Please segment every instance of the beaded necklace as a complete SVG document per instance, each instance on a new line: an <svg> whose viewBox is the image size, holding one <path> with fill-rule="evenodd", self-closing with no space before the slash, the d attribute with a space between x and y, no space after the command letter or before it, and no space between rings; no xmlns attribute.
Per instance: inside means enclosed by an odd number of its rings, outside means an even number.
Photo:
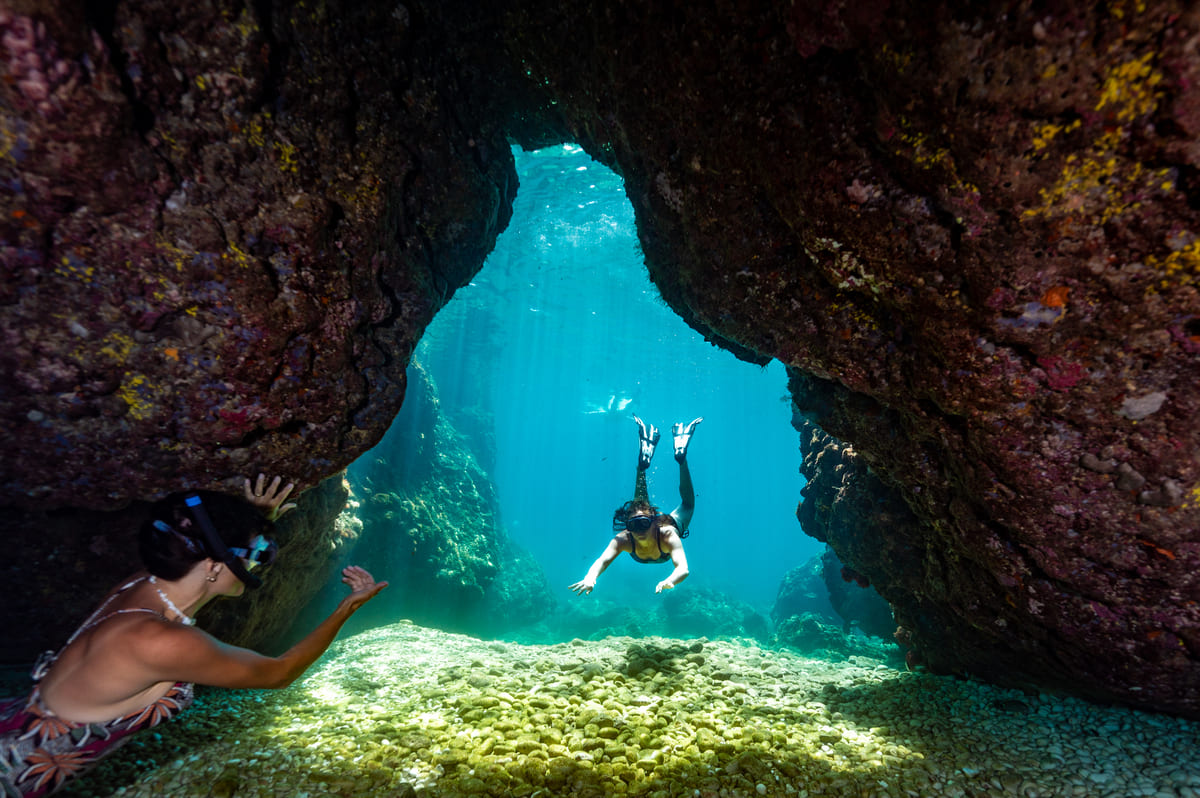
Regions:
<svg viewBox="0 0 1200 798"><path fill-rule="evenodd" d="M168 609L176 614L182 623L190 626L195 624L195 619L182 612L159 587L155 577L151 575L148 580L154 587L155 591Z"/></svg>

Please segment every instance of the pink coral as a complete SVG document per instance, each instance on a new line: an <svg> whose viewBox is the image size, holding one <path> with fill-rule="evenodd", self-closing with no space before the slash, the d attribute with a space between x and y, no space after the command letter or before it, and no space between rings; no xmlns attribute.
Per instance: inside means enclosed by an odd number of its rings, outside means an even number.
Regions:
<svg viewBox="0 0 1200 798"><path fill-rule="evenodd" d="M28 17L6 14L0 17L0 44L6 52L5 58L9 76L25 99L42 114L49 114L59 109L54 98L72 90L77 83L80 71L78 65L59 57L58 46L47 36L44 24Z"/></svg>

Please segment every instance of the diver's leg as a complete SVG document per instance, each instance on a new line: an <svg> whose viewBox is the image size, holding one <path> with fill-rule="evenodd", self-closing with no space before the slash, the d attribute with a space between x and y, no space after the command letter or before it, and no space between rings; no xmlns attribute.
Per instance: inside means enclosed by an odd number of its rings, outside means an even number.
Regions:
<svg viewBox="0 0 1200 798"><path fill-rule="evenodd" d="M657 428L642 421L638 416L634 415L634 419L639 427L639 453L634 494L634 500L649 503L646 471L649 467L660 435Z"/></svg>
<svg viewBox="0 0 1200 798"><path fill-rule="evenodd" d="M646 476L646 472L643 468L638 468L635 482L634 501L649 504L648 489Z"/></svg>
<svg viewBox="0 0 1200 798"><path fill-rule="evenodd" d="M682 537L686 537L686 533L693 515L695 506L695 495L691 476L686 457L678 458L680 481L679 480L680 505L674 509L671 514L675 519Z"/></svg>
<svg viewBox="0 0 1200 798"><path fill-rule="evenodd" d="M679 481L680 503L670 514L675 518L682 538L687 536L687 530L693 515L695 504L695 498L691 475L687 460L687 449L692 435L696 427L703 419L699 417L687 424L676 423L673 427L675 458L679 466Z"/></svg>

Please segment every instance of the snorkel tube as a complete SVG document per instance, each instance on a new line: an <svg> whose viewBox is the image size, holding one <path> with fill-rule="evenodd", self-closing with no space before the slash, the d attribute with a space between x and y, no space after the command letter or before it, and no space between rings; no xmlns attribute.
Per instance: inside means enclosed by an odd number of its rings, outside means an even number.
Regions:
<svg viewBox="0 0 1200 798"><path fill-rule="evenodd" d="M200 496L195 494L185 497L184 501L200 528L207 547L214 557L225 563L243 584L252 589L256 589L261 586L262 581L247 570L237 556L232 553L218 534L212 522L204 508Z"/></svg>

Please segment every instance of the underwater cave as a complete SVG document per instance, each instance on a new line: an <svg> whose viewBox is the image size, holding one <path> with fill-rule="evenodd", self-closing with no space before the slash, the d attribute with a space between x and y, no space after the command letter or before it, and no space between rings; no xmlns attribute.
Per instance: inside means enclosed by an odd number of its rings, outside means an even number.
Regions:
<svg viewBox="0 0 1200 798"><path fill-rule="evenodd" d="M509 228L470 285L461 289L427 329L416 352L410 381L425 380L436 401L406 403L383 441L348 468L365 526L362 542L349 555L404 584L364 611L371 618L408 617L447 628L493 635L514 624L528 631L547 616L589 605L588 613L614 619L642 619L643 630L667 633L672 618L699 633L754 628L765 634L779 587L788 572L821 553L821 545L802 534L794 514L802 485L799 445L777 431L790 428L791 410L783 367L746 364L702 339L663 304L645 276L630 208L619 178L571 145L515 155L520 186ZM647 475L652 499L668 513L680 500L670 425L702 416L690 469L697 497L696 535L688 538L689 594L734 596L742 607L706 625L698 607L661 619L652 574L620 559L604 576L604 588L590 598L572 597L564 588L581 577L612 535L608 522L614 508L633 495L638 443L634 414L657 420L663 438ZM488 616L476 620L458 600L484 595L461 584L488 585L496 570L477 561L496 557L492 536L512 541L540 573L538 598L510 611L502 596L488 596ZM428 526L456 542L459 558L453 568L477 573L438 590L426 574L446 566L417 540ZM493 487L464 491L424 477L430 455L473 463ZM579 626L542 632L543 642L592 636L598 627ZM396 505L415 497L437 510L433 518L407 517ZM418 443L426 434L437 442L427 448ZM742 626L742 617L756 615L758 621Z"/></svg>
<svg viewBox="0 0 1200 798"><path fill-rule="evenodd" d="M151 500L178 489L236 490L242 473L291 474L302 491L299 509L278 524L281 579L244 601L214 606L203 622L223 640L275 648L327 600L321 588L374 524L401 526L409 566L437 563L433 589L396 597L411 616L442 625L431 660L393 660L387 639L413 645L421 625L371 628L340 649L308 689L261 701L299 734L325 724L325 709L388 693L415 719L398 725L384 699L370 741L328 738L351 769L318 757L306 773L332 789L559 790L653 793L856 789L870 794L1194 793L1196 766L1175 738L1066 760L1075 729L1104 728L1106 737L1187 734L1200 715L1200 353L1196 197L1200 16L1186 4L844 3L369 3L109 3L102 15L59 1L2 4L0 284L0 423L5 662L20 666L64 638L97 597L132 568L133 532ZM805 680L814 667L762 637L639 642L614 614L607 644L523 649L519 625L564 576L522 582L543 504L590 549L600 542L574 514L604 522L629 488L636 402L659 427L705 415L694 441L697 476L734 450L732 413L654 403L604 379L560 405L610 430L581 441L603 478L578 510L507 482L523 471L571 480L576 429L553 429L500 472L501 457L534 439L517 426L494 431L429 363L459 356L439 349L439 326L459 321L455 304L502 282L487 266L521 199L514 158L566 145L595 160L624 184L649 304L678 318L729 363L787 380L781 417L757 441L803 457L785 473L804 533L829 547L829 595L867 585L890 605L896 632L885 653L842 650L848 669ZM487 328L477 331L497 391L518 407L535 365L507 361ZM699 480L695 545L729 534L718 475ZM796 622L789 629L815 644L880 637ZM941 744L966 718L976 724L975 761ZM922 694L938 734L919 736L899 720ZM667 599L700 598L719 561L715 555ZM470 729L503 732L488 754L445 741ZM512 547L447 515L466 506L493 532L512 522ZM259 699L213 693L212 713L244 712ZM718 734L681 696L703 694L723 720ZM411 460L376 448L408 424ZM376 489L398 467L420 488L408 494ZM670 494L670 460L660 451L650 490ZM386 672L428 668L413 693ZM1069 774L1048 790L1048 775L1009 766L1031 762ZM799 699L770 724L771 702L795 688ZM526 722L558 729L557 741L521 736ZM598 269L583 263L576 290L597 289ZM471 642L454 634L490 625L499 639ZM949 768L917 776L914 751ZM567 704L535 696L541 673ZM486 703L455 703L439 680ZM758 616L779 582L750 600ZM276 726L245 739L279 743ZM184 742L159 743L160 764ZM574 575L589 554L560 561ZM620 586L615 564L599 585Z"/></svg>

